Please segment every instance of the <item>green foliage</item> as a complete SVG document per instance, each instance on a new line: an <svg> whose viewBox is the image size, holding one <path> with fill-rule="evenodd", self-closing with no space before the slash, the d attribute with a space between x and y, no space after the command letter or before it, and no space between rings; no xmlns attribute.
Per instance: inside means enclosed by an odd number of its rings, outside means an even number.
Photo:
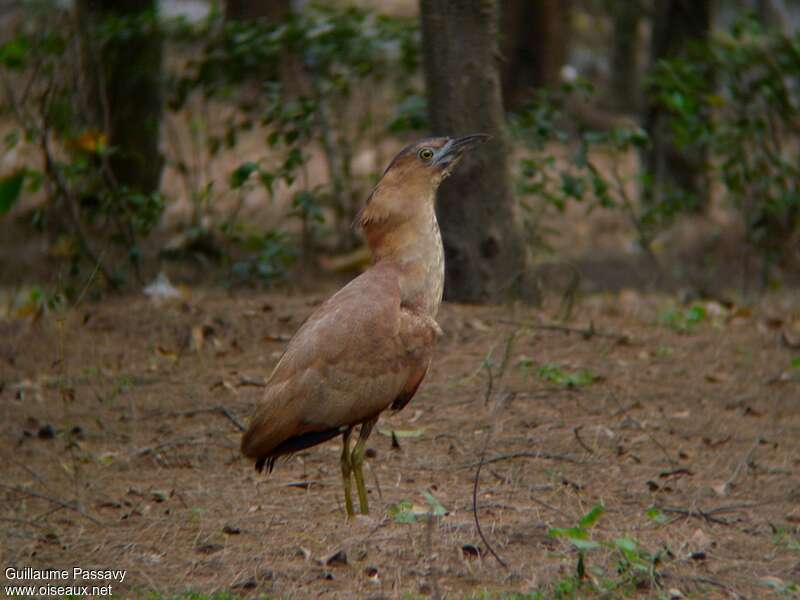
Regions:
<svg viewBox="0 0 800 600"><path fill-rule="evenodd" d="M773 527L773 542L777 545L790 551L800 553L800 532L800 528L780 527Z"/></svg>
<svg viewBox="0 0 800 600"><path fill-rule="evenodd" d="M728 33L716 34L705 44L696 45L684 56L659 63L647 81L647 93L668 115L670 133L676 146L708 156L704 175L721 182L727 202L740 216L749 240L769 263L787 252L800 232L800 150L795 141L800 133L800 33L793 36L761 30L753 20L742 20ZM591 102L594 94L589 85L580 81L538 91L523 111L511 117L511 131L527 150L518 167L517 190L528 221L532 240L546 247L546 232L537 227L548 210L564 211L569 203L584 203L590 211L599 208L621 210L636 230L640 246L648 251L654 236L671 225L679 215L698 210L700 200L688 190L672 189L653 194L653 174L643 169L632 176L625 176L618 166L631 152L642 153L650 143L647 133L635 127L618 127L608 131L571 131L567 103L576 98ZM639 203L627 189L632 183L649 202ZM560 157L553 148L567 144L570 155ZM601 168L599 157L607 159Z"/></svg>
<svg viewBox="0 0 800 600"><path fill-rule="evenodd" d="M407 93L405 97L399 102L395 110L394 116L389 123L387 127L388 131L395 134L400 134L409 131L422 131L426 129L428 125L427 116L427 102L425 97L421 94L412 91Z"/></svg>
<svg viewBox="0 0 800 600"><path fill-rule="evenodd" d="M645 587L655 588L659 579L656 569L661 556L651 554L643 550L635 540L625 537L604 541L593 539L591 530L605 512L603 505L595 506L581 518L575 526L567 528L551 528L548 533L551 537L567 539L578 552L578 557L574 573L558 582L553 587L552 594L546 597L556 600L569 598L582 597L589 593L603 594L616 593L623 597ZM610 550L616 560L613 572L609 573L599 565L587 565L587 554L601 549Z"/></svg>
<svg viewBox="0 0 800 600"><path fill-rule="evenodd" d="M283 279L287 273L287 269L295 262L297 255L295 248L286 232L279 230L270 230L264 233L252 234L239 238L248 252L248 257L232 262L232 272L235 280L242 282L257 280L272 282Z"/></svg>
<svg viewBox="0 0 800 600"><path fill-rule="evenodd" d="M574 133L568 129L569 117L566 104L573 98L591 99L594 93L590 84L580 80L575 83L566 83L552 89L540 89L524 109L510 118L511 134L525 147L526 152L519 164L516 189L526 216L526 224L532 241L547 247L545 232L538 230L539 223L546 212L552 210L563 212L570 202L584 203L589 211L599 208L620 210L627 216L638 232L640 245L647 250L656 232L666 225L674 212L662 206L645 209L635 202L628 190L632 176L623 173L619 165L631 151L642 151L650 143L646 132L637 127L620 127L607 131L583 131ZM566 145L571 153L568 157L557 157L553 144ZM633 175L640 186L648 186L649 179L641 175ZM597 163L600 157L606 158L610 166L604 169Z"/></svg>
<svg viewBox="0 0 800 600"><path fill-rule="evenodd" d="M800 585L793 582L787 582L775 577L765 577L760 580L763 586L772 590L777 593L785 595L792 595L792 596L800 594Z"/></svg>
<svg viewBox="0 0 800 600"><path fill-rule="evenodd" d="M350 246L354 239L351 224L362 199L374 181L361 179L353 173L353 158L360 147L375 146L375 137L385 135L387 128L377 124L391 119L388 132L397 133L422 126L419 92L408 84L419 67L419 35L416 20L382 16L356 8L337 9L314 4L278 23L227 21L213 13L206 22L193 26L180 21L173 26L172 38L189 48L192 55L177 76L170 77L170 109L198 115L200 129L208 132L203 146L212 160L225 148L235 148L241 133L259 127L267 132L264 156L243 164L231 174L230 187L239 191L254 173L271 198L276 184L300 184L300 191L294 195L290 216L300 218L302 225L301 247L308 254L330 234L333 245ZM309 189L307 165L312 146L323 149L331 181L323 188ZM224 102L236 106L236 117L226 117L221 129L203 121L212 102ZM399 99L392 119L392 103L364 93L365 88L377 89L388 85ZM195 176L188 157L178 158L178 172Z"/></svg>
<svg viewBox="0 0 800 600"><path fill-rule="evenodd" d="M7 214L19 198L21 193L26 173L25 169L21 169L1 179L0 180L0 216Z"/></svg>
<svg viewBox="0 0 800 600"><path fill-rule="evenodd" d="M702 305L693 305L686 309L672 308L668 309L661 313L659 320L663 325L680 332L684 333L692 331L695 327L707 319L707 311Z"/></svg>
<svg viewBox="0 0 800 600"><path fill-rule="evenodd" d="M207 256L225 255L235 281L280 279L297 256L325 247L348 246L355 238L350 223L385 158L376 154L373 174L354 175L353 160L359 150L374 147L386 135L424 126L424 103L416 83L420 57L417 19L387 17L359 9L312 5L278 23L227 21L214 9L204 21L160 20L151 12L130 17L112 16L81 30L74 18L56 4L45 2L46 10L34 10L16 34L0 46L0 71L12 95L11 109L18 128L5 137L5 146L28 145L43 159L0 179L0 218L28 191L44 185L50 196L48 204L34 215L34 222L43 229L66 228L72 255L68 257L76 274L81 263L101 264L100 273L112 286L126 281L129 267L138 271L143 245L173 198L143 194L116 183L110 165L121 156L120 149L109 145L109 126L86 110L93 93L90 78L82 76L83 48L92 47L114 53L126 43L155 33L168 46L170 59L163 66L167 108L167 163L181 178L194 210L184 239L204 241ZM251 191L261 188L271 200L279 187L296 186L285 218L302 222L299 236L276 230L262 234L245 224L240 212ZM214 164L237 149L245 132L263 131L261 150L248 153L234 169ZM322 148L330 175L330 184L316 188L309 180L308 159ZM231 210L221 210L220 198L234 198Z"/></svg>
<svg viewBox="0 0 800 600"><path fill-rule="evenodd" d="M600 544L594 541L589 538L589 530L597 521L604 512L604 507L601 505L596 505L587 513L581 518L576 526L569 528L551 528L547 533L552 537L563 537L567 539L580 551L582 551L599 548Z"/></svg>
<svg viewBox="0 0 800 600"><path fill-rule="evenodd" d="M800 229L800 150L795 142L800 131L800 35L789 36L775 31L766 32L752 19L738 21L729 33L717 34L708 44L697 47L686 58L678 58L659 64L649 83L651 93L669 112L672 135L679 145L706 149L710 159L709 169L723 184L727 198L740 214L751 243L758 247L767 260L775 260L786 248L786 244Z"/></svg>
<svg viewBox="0 0 800 600"><path fill-rule="evenodd" d="M558 365L550 363L545 363L539 368L538 373L539 377L545 381L567 387L583 387L592 383L596 377L592 372L585 370L581 370L573 372L568 372Z"/></svg>
<svg viewBox="0 0 800 600"><path fill-rule="evenodd" d="M397 523L406 524L415 522L417 518L413 511L414 505L408 501L401 501L389 507L388 514L391 519Z"/></svg>
<svg viewBox="0 0 800 600"><path fill-rule="evenodd" d="M440 517L446 515L448 511L435 496L428 491L423 491L423 495L429 507L417 505L409 501L402 501L389 507L388 512L390 518L397 523L406 524L413 523L421 519L427 519L433 517Z"/></svg>
<svg viewBox="0 0 800 600"><path fill-rule="evenodd" d="M107 146L109 134L89 113L86 106L89 89L84 77L79 76L81 59L81 36L75 22L67 13L52 5L49 10L31 13L32 19L0 47L0 75L5 80L6 98L16 129L6 136L7 148L25 144L39 152L39 160L0 181L0 216L8 212L26 190L35 192L43 185L49 193L48 202L34 211L32 223L43 229L57 229L68 236L70 274L78 275L83 258L88 258L90 271L99 270L108 286L116 286L124 281L129 268L138 269L141 253L140 245L159 221L164 208L164 198L158 193L143 193L119 184L110 165L120 149ZM123 37L143 27L153 27L154 20L151 15L141 20L117 19L110 33L105 25L87 29L94 43L105 44L111 35ZM118 246L116 258L109 257L108 246Z"/></svg>
<svg viewBox="0 0 800 600"><path fill-rule="evenodd" d="M658 524L665 524L668 520L667 515L659 508L655 506L650 506L652 507L648 508L645 514L651 520Z"/></svg>

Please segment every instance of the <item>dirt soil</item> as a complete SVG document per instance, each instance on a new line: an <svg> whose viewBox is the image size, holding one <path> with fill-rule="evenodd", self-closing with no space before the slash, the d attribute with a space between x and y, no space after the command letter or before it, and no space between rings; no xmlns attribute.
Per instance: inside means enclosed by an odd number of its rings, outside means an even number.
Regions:
<svg viewBox="0 0 800 600"><path fill-rule="evenodd" d="M660 560L637 588L606 597L773 598L800 581L800 376L791 363L800 351L789 347L800 338L800 298L785 293L747 309L707 303L704 320L682 332L658 322L670 305L666 298L629 292L583 297L567 325L586 334L550 329L557 308L443 306L439 319L445 333L426 381L405 411L384 415L370 441L367 477L372 513L345 520L336 439L278 464L272 476L259 475L239 453L239 425L247 423L271 369L300 323L327 294L278 294L193 290L183 300L160 305L143 296L116 297L38 318L0 321L0 524L0 562L4 567L127 569L126 581L114 584L114 597L226 592L249 597L334 598L496 597L504 591L550 590L575 572L579 555L567 540L547 535L551 527L571 527L596 504L606 509L589 534L594 541L635 540L642 555L660 553ZM628 576L617 572L619 554L606 546L585 553L586 584L612 586ZM390 507L402 502L429 508L424 492L430 492L448 511L433 521L396 522ZM477 462L489 438L477 494L478 514L484 535L506 567L489 554L475 527L472 497ZM569 387L556 374L593 373ZM551 381L539 374L542 365L560 365Z"/></svg>

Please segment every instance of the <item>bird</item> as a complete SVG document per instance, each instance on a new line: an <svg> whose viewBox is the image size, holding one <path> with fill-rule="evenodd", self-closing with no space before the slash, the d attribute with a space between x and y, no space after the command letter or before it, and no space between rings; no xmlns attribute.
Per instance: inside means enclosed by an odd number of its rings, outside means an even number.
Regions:
<svg viewBox="0 0 800 600"><path fill-rule="evenodd" d="M347 518L354 517L351 480L355 480L360 512L368 515L369 509L363 469L367 441L381 413L388 409L400 410L412 399L427 373L437 339L443 334L435 318L442 300L444 284L444 249L435 210L436 191L466 152L489 138L484 133L455 137L430 137L405 146L390 162L356 218L373 257L371 266L319 306L298 329L267 381L263 396L241 440L241 453L255 461L256 470L272 472L277 459L342 436L341 472ZM360 426L357 440L351 452L350 443L355 428Z"/></svg>

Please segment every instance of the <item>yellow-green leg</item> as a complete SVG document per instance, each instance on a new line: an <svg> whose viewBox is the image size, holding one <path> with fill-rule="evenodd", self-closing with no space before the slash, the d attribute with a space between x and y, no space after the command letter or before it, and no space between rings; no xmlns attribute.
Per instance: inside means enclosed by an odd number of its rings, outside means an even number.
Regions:
<svg viewBox="0 0 800 600"><path fill-rule="evenodd" d="M361 513L365 515L369 513L367 494L363 473L363 468L366 442L372 430L378 419L377 417L369 421L364 422L361 427L358 440L353 450L350 462L355 479Z"/></svg>
<svg viewBox="0 0 800 600"><path fill-rule="evenodd" d="M351 480L351 473L354 471L351 463L351 454L349 448L349 444L352 428L348 428L343 435L343 451L341 457L341 463L343 486L344 486L345 506L347 517L350 518L354 515L354 511L352 499Z"/></svg>

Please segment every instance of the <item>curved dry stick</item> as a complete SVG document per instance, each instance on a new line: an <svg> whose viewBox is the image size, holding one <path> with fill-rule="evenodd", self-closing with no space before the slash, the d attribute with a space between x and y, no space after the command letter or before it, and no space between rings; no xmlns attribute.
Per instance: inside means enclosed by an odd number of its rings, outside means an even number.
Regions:
<svg viewBox="0 0 800 600"><path fill-rule="evenodd" d="M491 554L503 568L508 569L508 564L497 553L487 539L482 530L478 514L477 499L477 495L480 473L483 466L490 439L494 430L493 425L486 434L483 446L473 482L472 499L472 506L474 519L477 531L483 543ZM494 408L492 414L496 413L508 399L513 398L515 392L508 392L506 395L499 399Z"/></svg>
<svg viewBox="0 0 800 600"><path fill-rule="evenodd" d="M487 433L485 440L484 447L481 456L475 475L473 483L472 500L473 515L477 531L482 541L488 550L497 561L503 568L508 569L507 563L500 557L486 538L481 528L477 507L477 494L480 472L484 463L485 454L488 444L490 433Z"/></svg>

